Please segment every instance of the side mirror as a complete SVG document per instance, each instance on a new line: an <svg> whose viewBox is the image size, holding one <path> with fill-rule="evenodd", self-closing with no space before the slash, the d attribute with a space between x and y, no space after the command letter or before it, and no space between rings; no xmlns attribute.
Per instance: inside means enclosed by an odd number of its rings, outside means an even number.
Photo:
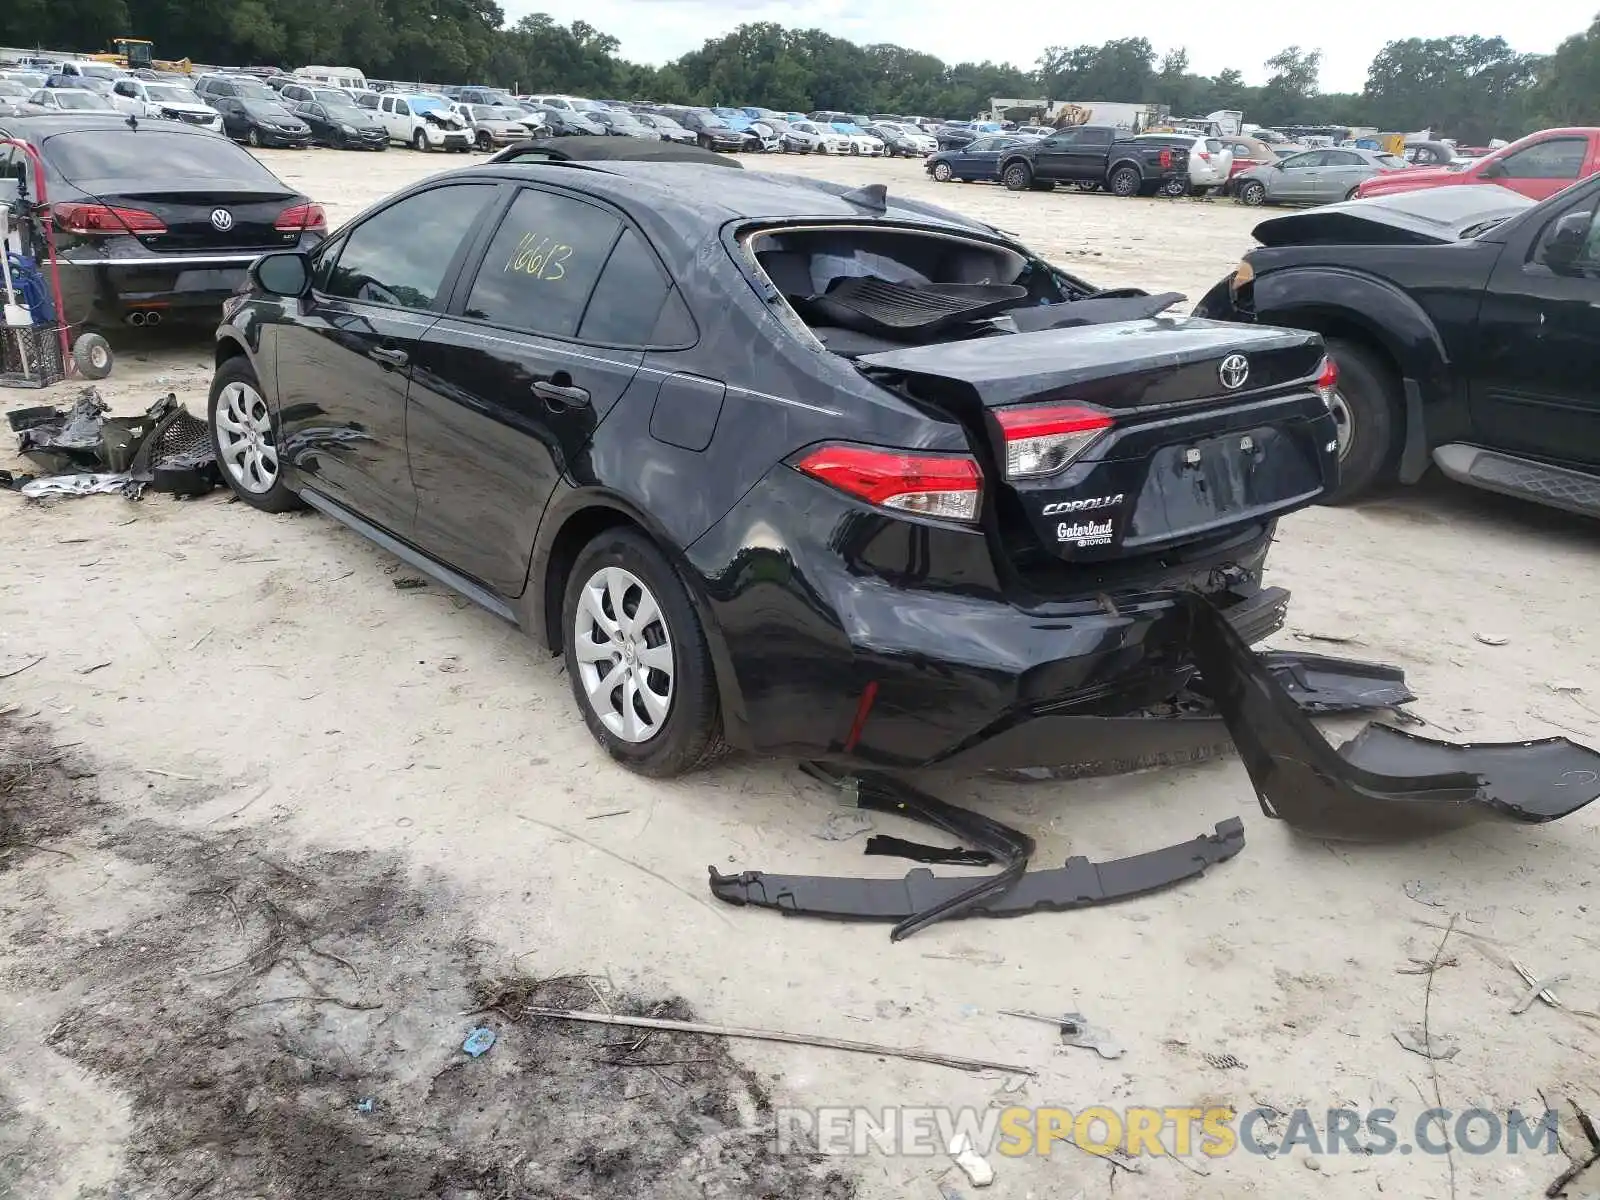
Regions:
<svg viewBox="0 0 1600 1200"><path fill-rule="evenodd" d="M1587 212L1574 212L1560 217L1546 236L1539 256L1546 265L1559 270L1570 266L1581 254L1587 241L1594 214Z"/></svg>
<svg viewBox="0 0 1600 1200"><path fill-rule="evenodd" d="M1481 178L1490 179L1504 178L1507 174L1507 169L1502 160L1490 160L1485 163L1479 173Z"/></svg>
<svg viewBox="0 0 1600 1200"><path fill-rule="evenodd" d="M259 289L270 295L299 298L307 292L310 281L310 265L306 255L296 252L283 252L264 255L253 263L249 271L251 279Z"/></svg>

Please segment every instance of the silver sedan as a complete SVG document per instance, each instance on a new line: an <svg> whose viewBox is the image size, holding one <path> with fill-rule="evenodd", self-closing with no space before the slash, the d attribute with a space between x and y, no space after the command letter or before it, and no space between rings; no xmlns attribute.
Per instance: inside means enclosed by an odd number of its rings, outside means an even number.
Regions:
<svg viewBox="0 0 1600 1200"><path fill-rule="evenodd" d="M1358 185L1370 176L1391 170L1404 169L1407 165L1404 159L1376 151L1353 149L1315 149L1292 155L1276 162L1253 168L1234 177L1231 186L1239 203L1248 205L1277 204L1299 204L1310 205L1332 203L1352 198Z"/></svg>

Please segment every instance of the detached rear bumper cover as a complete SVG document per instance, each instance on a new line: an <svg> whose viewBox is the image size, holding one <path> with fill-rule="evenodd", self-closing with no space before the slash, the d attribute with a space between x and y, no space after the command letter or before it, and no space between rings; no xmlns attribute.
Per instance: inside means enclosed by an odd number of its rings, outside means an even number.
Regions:
<svg viewBox="0 0 1600 1200"><path fill-rule="evenodd" d="M1373 725L1335 751L1263 663L1242 641L1215 608L1197 595L1177 597L1192 621L1192 652L1247 770L1264 813L1317 837L1364 840L1427 834L1489 818L1539 824L1572 814L1600 796L1600 753L1560 737L1529 742L1454 744L1426 739L1385 726Z"/></svg>

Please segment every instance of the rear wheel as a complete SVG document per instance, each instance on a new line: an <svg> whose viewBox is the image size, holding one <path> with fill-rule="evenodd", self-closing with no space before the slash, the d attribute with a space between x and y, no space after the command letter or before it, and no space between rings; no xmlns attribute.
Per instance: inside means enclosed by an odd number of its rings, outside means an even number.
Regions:
<svg viewBox="0 0 1600 1200"><path fill-rule="evenodd" d="M1266 190L1264 185L1257 181L1248 181L1238 187L1237 196L1238 202L1247 206L1259 206L1264 203L1266 196Z"/></svg>
<svg viewBox="0 0 1600 1200"><path fill-rule="evenodd" d="M1326 348L1337 365L1339 376L1331 407L1335 419L1340 478L1336 487L1324 499L1324 504L1337 505L1352 501L1392 476L1398 455L1402 395L1400 385L1389 366L1367 346L1349 340L1329 338Z"/></svg>
<svg viewBox="0 0 1600 1200"><path fill-rule="evenodd" d="M1007 190L1018 191L1026 190L1032 182L1032 171L1025 163L1016 162L1007 166L1002 174L1002 181Z"/></svg>
<svg viewBox="0 0 1600 1200"><path fill-rule="evenodd" d="M949 182L952 178L954 173L950 165L945 162L938 162L934 167L932 174L935 180L941 182Z"/></svg>
<svg viewBox="0 0 1600 1200"><path fill-rule="evenodd" d="M660 551L642 534L626 527L604 531L579 554L568 582L563 605L564 657L573 692L590 732L614 759L637 773L658 778L674 777L692 769L721 748L721 725L715 681L705 636L684 582Z"/></svg>
<svg viewBox="0 0 1600 1200"><path fill-rule="evenodd" d="M1124 166L1116 169L1111 175L1109 181L1109 190L1115 195L1122 198L1130 198L1138 195L1142 185L1142 178L1138 169L1131 166Z"/></svg>

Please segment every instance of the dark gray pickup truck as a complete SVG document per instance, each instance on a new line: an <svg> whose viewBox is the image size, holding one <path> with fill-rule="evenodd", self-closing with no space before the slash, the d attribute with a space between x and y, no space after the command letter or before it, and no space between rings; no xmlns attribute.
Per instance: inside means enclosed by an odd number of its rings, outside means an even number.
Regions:
<svg viewBox="0 0 1600 1200"><path fill-rule="evenodd" d="M1059 182L1102 186L1117 196L1129 197L1160 190L1173 183L1188 189L1188 152L1185 148L1138 141L1111 127L1081 126L1063 129L1037 141L1009 149L999 163L999 178L1009 190L1019 191L1034 188L1047 190Z"/></svg>

